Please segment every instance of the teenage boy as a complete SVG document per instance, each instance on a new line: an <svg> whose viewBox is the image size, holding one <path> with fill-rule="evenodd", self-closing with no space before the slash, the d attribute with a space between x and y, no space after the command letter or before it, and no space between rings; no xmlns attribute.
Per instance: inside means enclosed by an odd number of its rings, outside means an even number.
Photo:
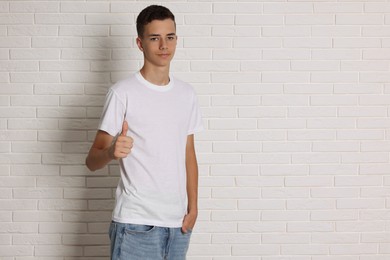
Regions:
<svg viewBox="0 0 390 260"><path fill-rule="evenodd" d="M121 178L116 191L116 201L109 233L111 241L111 260L133 260L184 260L188 249L191 232L197 217L198 170L194 144L194 133L203 129L200 113L195 92L191 86L173 77L169 74L170 63L175 53L177 41L175 18L169 9L162 6L153 5L144 9L137 18L137 46L143 52L144 64L140 71L111 87L107 95L98 131L93 144L86 159L87 166L92 171L102 168L113 159L119 160Z"/></svg>

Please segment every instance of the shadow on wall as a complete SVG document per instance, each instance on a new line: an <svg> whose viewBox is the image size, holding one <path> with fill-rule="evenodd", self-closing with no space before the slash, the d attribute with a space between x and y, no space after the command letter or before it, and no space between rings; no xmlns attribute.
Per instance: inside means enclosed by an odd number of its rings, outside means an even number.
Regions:
<svg viewBox="0 0 390 260"><path fill-rule="evenodd" d="M56 177L47 177L46 182L48 186L56 185L63 188L63 198L58 200L51 200L47 203L53 203L52 209L63 212L61 222L51 223L52 233L62 234L62 247L57 254L61 256L83 257L83 259L106 260L109 255L109 245L108 230L115 199L115 189L119 179L119 171L117 162L113 162L102 169L95 172L90 172L85 165L85 158L91 146L96 133L106 93L109 87L115 82L133 73L139 67L139 58L135 58L138 51L133 43L135 37L114 37L83 38L83 48L79 50L81 56L86 55L90 57L89 66L89 71L79 72L64 72L62 77L69 85L78 86L84 90L68 95L61 95L60 100L60 107L64 116L59 119L59 128L61 144L61 153L43 154L43 164L55 164L60 165L60 175ZM126 47L120 49L116 47Z"/></svg>

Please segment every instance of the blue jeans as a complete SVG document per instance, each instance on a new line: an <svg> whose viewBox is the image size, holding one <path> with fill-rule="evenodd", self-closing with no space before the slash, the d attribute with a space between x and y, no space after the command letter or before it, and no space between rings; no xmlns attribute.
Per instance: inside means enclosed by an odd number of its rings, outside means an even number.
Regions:
<svg viewBox="0 0 390 260"><path fill-rule="evenodd" d="M168 228L153 226L118 223L119 222L112 222L110 226L109 233L111 244L111 260L185 260L191 236L191 230L187 233L182 233L181 228Z"/></svg>

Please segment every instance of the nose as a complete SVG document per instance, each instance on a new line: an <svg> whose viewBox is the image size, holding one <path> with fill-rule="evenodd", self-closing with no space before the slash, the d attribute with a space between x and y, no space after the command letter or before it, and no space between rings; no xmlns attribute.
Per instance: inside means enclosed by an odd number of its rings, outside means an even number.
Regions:
<svg viewBox="0 0 390 260"><path fill-rule="evenodd" d="M160 42L160 49L162 50L167 49L167 40L163 38L162 38Z"/></svg>

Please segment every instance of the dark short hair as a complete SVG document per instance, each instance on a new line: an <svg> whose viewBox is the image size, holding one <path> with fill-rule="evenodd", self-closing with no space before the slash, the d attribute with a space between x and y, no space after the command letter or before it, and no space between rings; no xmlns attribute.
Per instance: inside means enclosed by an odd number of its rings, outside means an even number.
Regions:
<svg viewBox="0 0 390 260"><path fill-rule="evenodd" d="M142 10L139 14L136 21L137 32L139 37L142 37L144 33L144 29L145 25L146 25L154 20L161 20L170 19L174 22L175 22L175 18L172 12L167 8L163 6L155 5L151 5Z"/></svg>

